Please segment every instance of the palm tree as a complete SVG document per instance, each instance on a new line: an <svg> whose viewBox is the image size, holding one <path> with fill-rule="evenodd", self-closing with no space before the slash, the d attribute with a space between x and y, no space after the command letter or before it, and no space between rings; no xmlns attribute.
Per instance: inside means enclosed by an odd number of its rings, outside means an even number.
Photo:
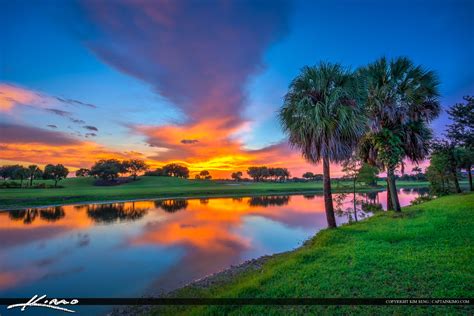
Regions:
<svg viewBox="0 0 474 316"><path fill-rule="evenodd" d="M291 145L301 150L303 157L311 163L317 163L323 160L323 185L326 215L329 228L336 227L331 189L330 174L330 161L341 162L351 156L355 147L358 138L364 134L366 123L365 117L361 111L360 93L358 82L352 73L337 64L321 63L317 66L311 67L304 67L299 75L291 82L289 90L284 99L284 103L279 112L279 116L283 129L288 136Z"/></svg>
<svg viewBox="0 0 474 316"><path fill-rule="evenodd" d="M401 211L395 180L395 169L401 167L403 173L403 160L408 159L415 163L421 162L428 154L429 144L432 134L429 123L439 115L440 111L438 88L439 82L435 73L420 66L415 66L413 62L407 58L401 57L390 61L385 58L380 59L359 71L360 81L365 83L367 94L365 110L369 118L370 131L364 137L360 145L360 151L365 160L377 165L387 172L388 196L394 210Z"/></svg>

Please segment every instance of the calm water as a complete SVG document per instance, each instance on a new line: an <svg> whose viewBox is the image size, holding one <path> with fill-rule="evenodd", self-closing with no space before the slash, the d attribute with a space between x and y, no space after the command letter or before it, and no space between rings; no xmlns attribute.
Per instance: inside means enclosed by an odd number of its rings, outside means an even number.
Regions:
<svg viewBox="0 0 474 316"><path fill-rule="evenodd" d="M194 280L252 258L293 249L320 230L326 227L323 199L320 195L294 195L290 196L272 196L129 202L125 203L80 205L13 211L0 213L0 297L30 297L36 294L46 294L51 297L137 297L147 293L157 293L175 288ZM358 200L381 204L385 208L386 192L358 194ZM405 205L419 195L418 191L401 189L400 202ZM79 313L88 315L102 313L108 308L86 307L74 307ZM352 196L343 197L335 195L340 198L342 211L352 205ZM347 222L353 215L343 211L337 218L339 224ZM36 314L60 314L63 312L36 309ZM0 315L10 315L3 305L0 309ZM31 309L21 315L33 315L35 309ZM363 212L359 212L358 219L364 218Z"/></svg>

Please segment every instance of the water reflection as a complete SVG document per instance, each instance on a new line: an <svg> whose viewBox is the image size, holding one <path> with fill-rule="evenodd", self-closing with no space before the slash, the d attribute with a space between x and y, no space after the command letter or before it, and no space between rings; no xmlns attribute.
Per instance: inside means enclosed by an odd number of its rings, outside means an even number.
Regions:
<svg viewBox="0 0 474 316"><path fill-rule="evenodd" d="M290 200L290 196L286 195L287 196L259 196L251 197L247 203L251 206L262 206L266 207L271 206L281 206L286 205L288 204Z"/></svg>
<svg viewBox="0 0 474 316"><path fill-rule="evenodd" d="M135 202L131 202L129 203L121 203L107 204L89 205L85 206L86 211L88 216L97 223L111 223L119 221L132 221L137 220L143 217L150 208L137 207Z"/></svg>
<svg viewBox="0 0 474 316"><path fill-rule="evenodd" d="M177 212L177 211L186 209L188 205L188 200L182 199L175 199L173 200L159 200L155 201L155 207L160 208L166 212L171 213ZM205 204L207 203L202 203L202 198L200 201L201 204Z"/></svg>
<svg viewBox="0 0 474 316"><path fill-rule="evenodd" d="M0 296L31 296L37 292L46 293L50 296L67 297L119 296L126 297L139 296L148 291L157 292L174 288L201 277L258 256L289 250L296 247L319 230L326 227L323 196L309 194L304 196L293 195L198 199L182 199L68 206L0 212ZM356 194L357 213L341 212L337 220L339 224L369 216L371 211L364 209L363 204L380 204L385 208L386 192ZM335 199L339 199L342 210L350 210L354 203L352 195L334 194ZM421 193L412 189L400 191L401 204L406 205Z"/></svg>

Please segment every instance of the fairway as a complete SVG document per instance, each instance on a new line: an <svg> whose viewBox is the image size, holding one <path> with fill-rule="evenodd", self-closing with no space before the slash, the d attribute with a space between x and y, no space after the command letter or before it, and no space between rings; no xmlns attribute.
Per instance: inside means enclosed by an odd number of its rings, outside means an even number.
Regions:
<svg viewBox="0 0 474 316"><path fill-rule="evenodd" d="M90 177L67 178L58 184L63 188L37 189L0 189L0 209L8 209L24 207L66 204L84 202L118 201L136 199L191 197L255 195L310 193L322 192L322 181L310 182L225 182L198 180L190 180L172 177L149 177L143 176L132 182L116 186L94 186L94 179ZM350 182L332 180L334 192L343 191L350 191L352 187ZM399 188L416 187L427 187L427 182L405 182L399 181L397 184ZM379 187L358 186L357 191L365 191L382 189L386 183L379 181ZM47 183L52 184L51 180L38 180L34 183Z"/></svg>
<svg viewBox="0 0 474 316"><path fill-rule="evenodd" d="M234 273L234 277L224 273L201 286L189 286L170 294L170 297L194 298L198 297L209 298L438 298L474 297L473 277L474 243L473 217L474 193L440 198L420 205L405 208L401 214L385 212L358 223L343 226L335 230L324 229L298 250L274 256L256 268ZM210 306L209 307L154 309L151 315L243 315L331 314L384 315L425 315L429 314L450 315L473 315L472 306L423 306L419 307L411 306L289 306L285 307L255 306L234 307L230 306Z"/></svg>

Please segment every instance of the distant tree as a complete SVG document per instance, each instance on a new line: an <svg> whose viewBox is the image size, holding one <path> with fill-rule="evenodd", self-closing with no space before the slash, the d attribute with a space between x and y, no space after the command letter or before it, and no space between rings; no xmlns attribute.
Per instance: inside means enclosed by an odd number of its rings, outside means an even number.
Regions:
<svg viewBox="0 0 474 316"><path fill-rule="evenodd" d="M0 168L0 175L5 181L8 177L8 179L13 179L14 177L15 170L22 166L19 165L5 165Z"/></svg>
<svg viewBox="0 0 474 316"><path fill-rule="evenodd" d="M472 168L474 164L474 148L464 147L460 147L456 149L456 157L458 164L458 168L466 170L468 178L470 191L474 191L473 185L472 172Z"/></svg>
<svg viewBox="0 0 474 316"><path fill-rule="evenodd" d="M54 165L50 164L49 164L45 166L43 177L46 179L51 179L55 181L54 187L57 187L57 183L61 180L65 178L66 178L69 173L69 170L61 164Z"/></svg>
<svg viewBox="0 0 474 316"><path fill-rule="evenodd" d="M199 173L200 179L203 179L208 180L212 179L212 177L208 171L206 170L204 170Z"/></svg>
<svg viewBox="0 0 474 316"><path fill-rule="evenodd" d="M301 176L304 178L310 180L314 179L314 174L311 172L306 172Z"/></svg>
<svg viewBox="0 0 474 316"><path fill-rule="evenodd" d="M430 159L430 165L427 169L426 175L430 183L431 190L436 194L446 194L452 192L460 193L461 191L457 174L459 162L454 144L447 141L437 141L432 144L432 151Z"/></svg>
<svg viewBox="0 0 474 316"><path fill-rule="evenodd" d="M27 169L27 176L29 177L30 183L29 182L30 187L32 186L33 182L33 180L37 178L41 178L43 174L42 170L36 165L29 165Z"/></svg>
<svg viewBox="0 0 474 316"><path fill-rule="evenodd" d="M358 171L357 177L357 181L365 184L371 186L376 186L377 184L377 176L379 172L378 168L367 163L362 163Z"/></svg>
<svg viewBox="0 0 474 316"><path fill-rule="evenodd" d="M20 187L22 187L23 181L24 179L28 178L29 173L29 169L24 167L20 165L15 165L15 166L12 171L12 175L11 178L14 179L19 179L20 181Z"/></svg>
<svg viewBox="0 0 474 316"><path fill-rule="evenodd" d="M171 163L164 166L163 167L163 174L167 176L170 176L184 178L189 178L189 169L186 167L175 163Z"/></svg>
<svg viewBox="0 0 474 316"><path fill-rule="evenodd" d="M452 106L447 111L449 117L453 122L452 124L448 125L447 134L451 141L460 146L470 148L474 148L474 96L467 96L463 98L467 103L458 103Z"/></svg>
<svg viewBox="0 0 474 316"><path fill-rule="evenodd" d="M122 162L124 169L132 175L134 181L136 180L138 173L145 172L147 171L149 167L148 166L145 162L145 161L138 159L130 159L132 160L127 160L123 162Z"/></svg>
<svg viewBox="0 0 474 316"><path fill-rule="evenodd" d="M154 170L150 171L146 171L144 175L147 176L164 176L163 169L161 168L157 168Z"/></svg>
<svg viewBox="0 0 474 316"><path fill-rule="evenodd" d="M241 181L242 179L243 173L240 171L236 171L238 172L233 172L231 175L232 179L234 179L236 181Z"/></svg>
<svg viewBox="0 0 474 316"><path fill-rule="evenodd" d="M90 170L86 168L81 168L77 170L75 174L77 178L78 177L86 177L90 175Z"/></svg>
<svg viewBox="0 0 474 316"><path fill-rule="evenodd" d="M118 177L120 173L124 173L126 171L123 165L119 160L115 159L109 159L105 160L100 160L95 163L92 167L90 171L90 175L94 176L106 181L114 181Z"/></svg>
<svg viewBox="0 0 474 316"><path fill-rule="evenodd" d="M460 147L457 151L458 153L458 161L460 169L465 169L468 175L470 191L474 191L472 179L472 167L474 163L472 155L474 151L474 96L464 96L465 103L459 103L454 105L447 111L450 119L454 122L447 127L447 135L451 142Z"/></svg>
<svg viewBox="0 0 474 316"><path fill-rule="evenodd" d="M247 171L247 173L254 181L259 182L269 177L269 171L267 167L263 166L261 167L249 167Z"/></svg>

